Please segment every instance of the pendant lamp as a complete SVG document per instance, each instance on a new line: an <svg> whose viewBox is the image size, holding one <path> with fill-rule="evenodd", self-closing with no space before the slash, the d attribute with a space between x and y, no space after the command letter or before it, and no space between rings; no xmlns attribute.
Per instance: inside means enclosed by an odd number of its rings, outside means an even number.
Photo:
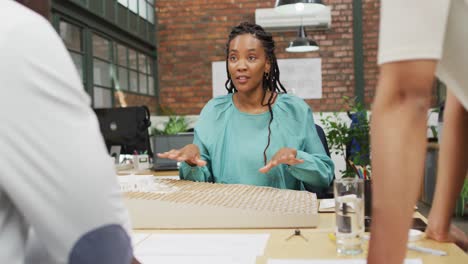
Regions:
<svg viewBox="0 0 468 264"><path fill-rule="evenodd" d="M298 37L292 41L291 40L289 47L285 49L288 52L308 52L315 51L319 50L319 47L315 41L311 39L308 39L303 26L301 25L298 32Z"/></svg>
<svg viewBox="0 0 468 264"><path fill-rule="evenodd" d="M321 0L277 0L275 6L275 11L280 12L286 14L311 13L314 13L322 11L325 7Z"/></svg>

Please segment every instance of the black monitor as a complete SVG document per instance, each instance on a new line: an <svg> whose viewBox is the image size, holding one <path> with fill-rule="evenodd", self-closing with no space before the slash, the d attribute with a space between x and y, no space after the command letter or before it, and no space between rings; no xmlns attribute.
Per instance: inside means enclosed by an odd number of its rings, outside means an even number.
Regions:
<svg viewBox="0 0 468 264"><path fill-rule="evenodd" d="M94 109L99 123L101 132L109 152L111 152L112 147L120 148L119 154L140 154L145 153L152 157L152 153L149 138L148 127L151 125L149 109L145 106L139 107L111 108L104 108Z"/></svg>

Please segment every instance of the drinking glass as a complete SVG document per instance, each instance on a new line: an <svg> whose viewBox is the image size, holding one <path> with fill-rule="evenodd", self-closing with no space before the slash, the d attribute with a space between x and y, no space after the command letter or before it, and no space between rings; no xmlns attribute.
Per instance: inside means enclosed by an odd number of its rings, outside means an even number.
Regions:
<svg viewBox="0 0 468 264"><path fill-rule="evenodd" d="M362 253L361 240L362 235L364 232L364 183L363 179L355 178L342 178L335 180L334 185L335 206L336 222L336 226L335 231L336 237L337 253L340 255L354 255Z"/></svg>

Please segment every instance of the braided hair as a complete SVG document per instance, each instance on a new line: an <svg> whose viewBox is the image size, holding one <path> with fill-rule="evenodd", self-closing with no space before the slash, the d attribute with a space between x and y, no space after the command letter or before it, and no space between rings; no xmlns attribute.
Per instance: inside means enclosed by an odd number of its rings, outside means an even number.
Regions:
<svg viewBox="0 0 468 264"><path fill-rule="evenodd" d="M225 84L228 93L238 92L232 81L228 68L229 47L232 40L240 35L246 34L250 34L260 41L265 52L267 59L271 65L270 70L268 74L264 74L262 84L263 82L263 94L261 102L261 106L268 106L270 114L270 118L268 126L268 141L263 153L264 163L266 166L267 160L266 152L270 144L271 130L271 124L273 120L273 114L271 105L275 96L275 93L286 93L286 90L279 80L280 73L276 57L274 52L275 48L275 44L272 35L264 30L261 26L248 22L242 22L242 23L232 28L231 32L230 32L226 46L226 69L228 78ZM267 90L271 92L266 104L263 103L266 95Z"/></svg>

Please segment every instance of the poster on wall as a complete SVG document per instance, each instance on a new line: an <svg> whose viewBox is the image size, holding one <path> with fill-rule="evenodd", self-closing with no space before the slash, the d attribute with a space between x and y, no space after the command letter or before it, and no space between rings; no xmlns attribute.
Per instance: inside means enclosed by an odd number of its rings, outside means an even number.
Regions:
<svg viewBox="0 0 468 264"><path fill-rule="evenodd" d="M293 94L304 99L318 99L322 98L322 85L321 62L321 58L304 58L302 59L279 59L278 64L280 71L280 80L288 93ZM227 79L226 68L226 61L217 61L212 63L212 85L213 97L227 94L227 91L225 87L225 83Z"/></svg>

